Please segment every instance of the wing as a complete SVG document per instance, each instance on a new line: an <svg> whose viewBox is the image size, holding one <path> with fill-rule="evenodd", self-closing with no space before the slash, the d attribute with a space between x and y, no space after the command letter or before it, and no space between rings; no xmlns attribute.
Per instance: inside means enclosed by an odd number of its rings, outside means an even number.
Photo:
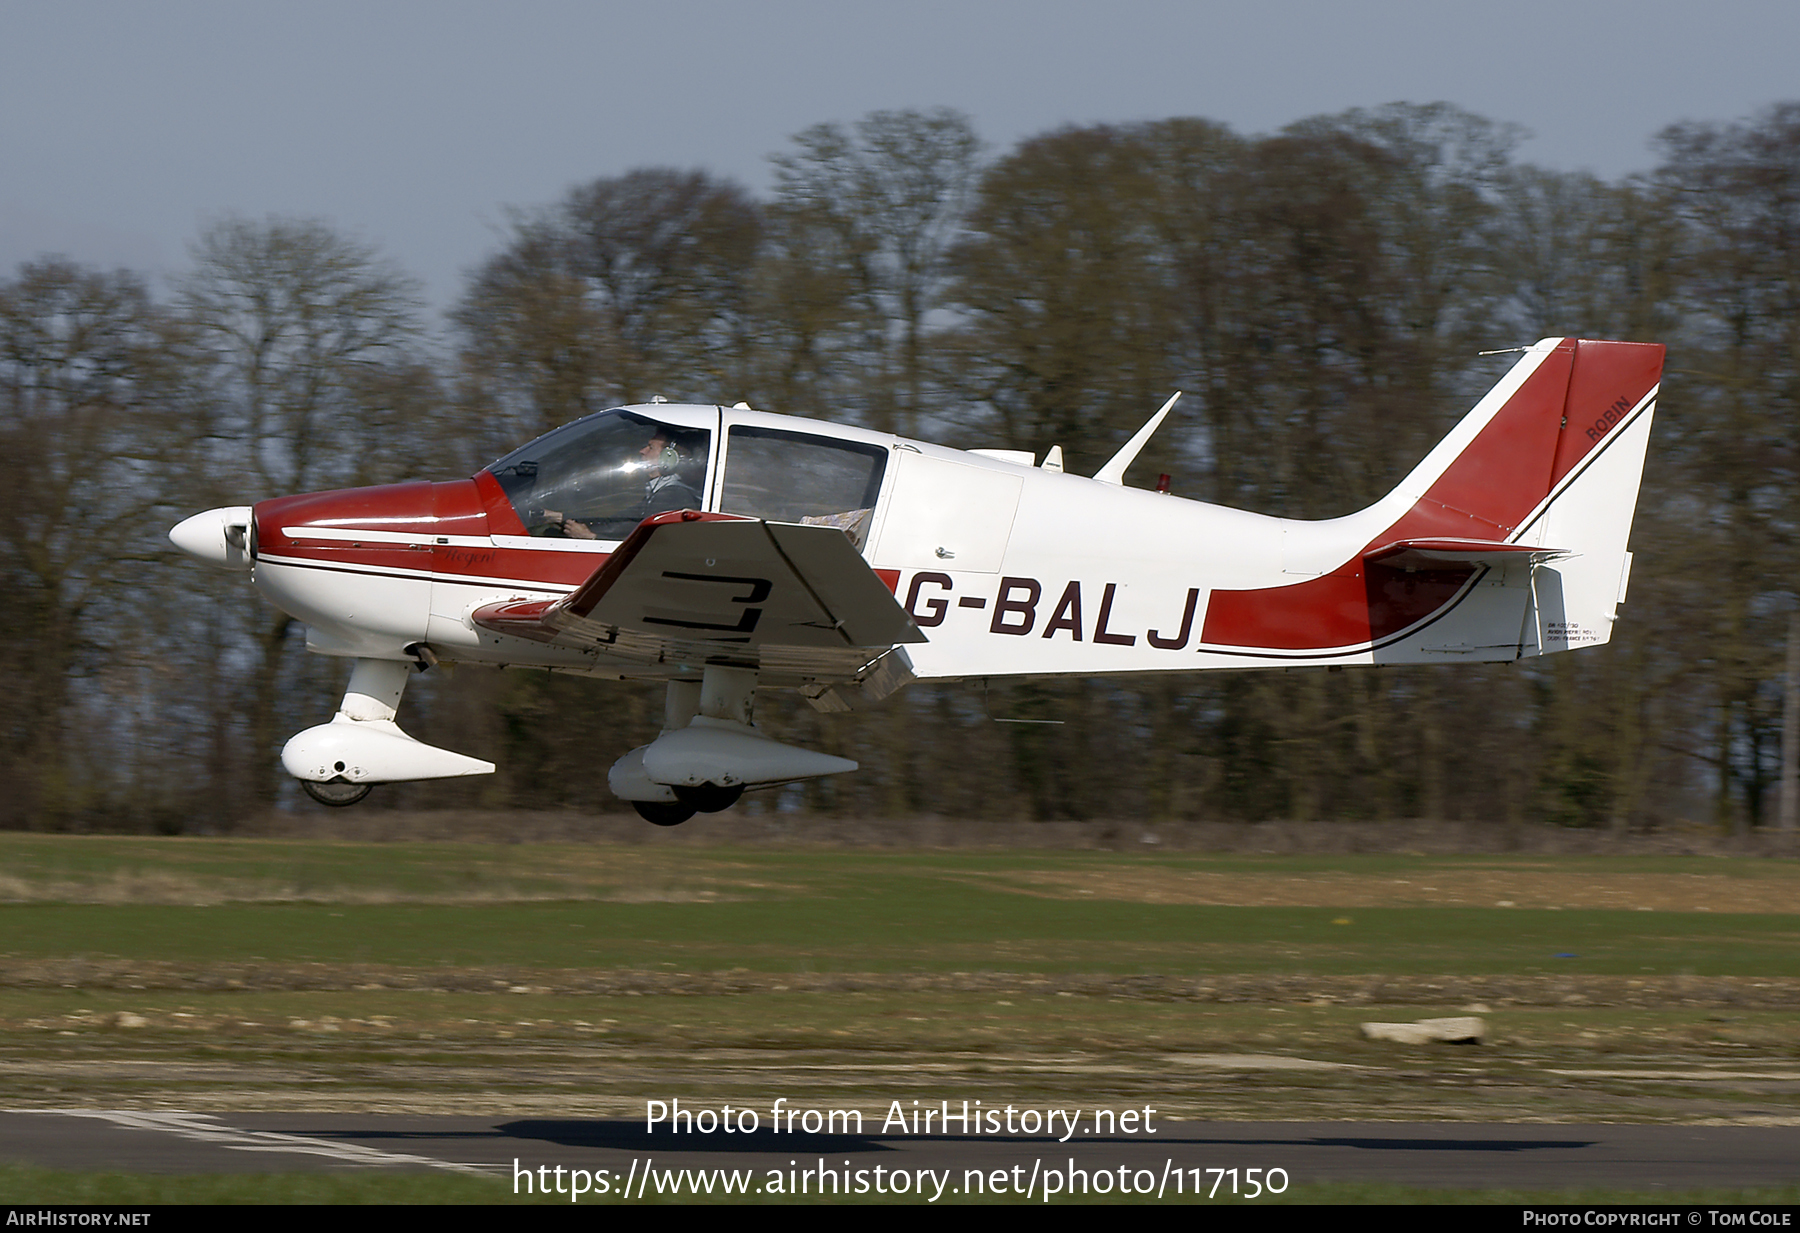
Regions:
<svg viewBox="0 0 1800 1233"><path fill-rule="evenodd" d="M877 576L841 529L682 511L647 518L577 590L556 601L514 601L486 605L471 615L475 623L494 632L603 653L639 663L729 663L810 681L853 681L895 645L928 641L892 594L893 581Z"/></svg>

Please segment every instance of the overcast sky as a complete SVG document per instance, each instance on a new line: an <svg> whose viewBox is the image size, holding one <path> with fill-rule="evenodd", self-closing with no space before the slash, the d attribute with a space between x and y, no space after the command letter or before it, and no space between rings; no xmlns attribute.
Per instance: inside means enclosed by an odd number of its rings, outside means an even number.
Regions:
<svg viewBox="0 0 1800 1233"><path fill-rule="evenodd" d="M1800 94L1800 4L1790 0L1459 3L1297 0L1218 4L1189 0L954 0L661 0L657 3L312 1L299 3L0 1L0 275L43 251L164 276L184 266L188 244L205 224L229 214L319 217L378 247L424 281L435 305L455 298L464 272L496 247L508 206L548 203L577 183L647 165L701 168L767 189L769 155L805 126L886 109L947 106L966 112L993 149L1057 126L1200 115L1255 135L1306 116L1395 101L1442 101L1532 130L1523 159L1614 178L1653 165L1652 136L1680 120L1733 121Z"/></svg>

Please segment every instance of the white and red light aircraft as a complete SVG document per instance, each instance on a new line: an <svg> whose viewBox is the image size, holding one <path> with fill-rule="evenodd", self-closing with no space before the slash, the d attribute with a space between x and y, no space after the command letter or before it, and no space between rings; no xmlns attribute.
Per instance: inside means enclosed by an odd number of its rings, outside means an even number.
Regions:
<svg viewBox="0 0 1800 1233"><path fill-rule="evenodd" d="M1665 350L1660 345L1550 338L1524 349L1514 367L1392 493L1357 513L1324 521L1285 520L1123 487L1124 472L1174 403L1173 398L1092 479L1063 473L1060 446L1042 461L1012 450L958 451L866 430L729 407L657 403L600 412L548 433L467 480L409 483L278 498L196 514L170 532L177 547L211 562L249 571L265 598L307 625L309 650L355 660L338 714L288 741L281 762L317 800L350 805L377 783L492 773L492 764L413 740L394 721L410 673L447 660L667 683L663 732L612 766L611 789L662 826L729 807L744 790L854 770L856 763L770 740L751 721L757 688L796 688L820 711L864 708L912 681L1337 665L1505 661L1606 643L1629 577L1629 535Z"/></svg>

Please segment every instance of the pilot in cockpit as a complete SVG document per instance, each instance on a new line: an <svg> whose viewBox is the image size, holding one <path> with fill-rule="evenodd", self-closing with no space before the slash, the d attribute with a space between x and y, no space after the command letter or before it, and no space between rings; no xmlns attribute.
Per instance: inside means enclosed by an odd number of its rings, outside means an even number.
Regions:
<svg viewBox="0 0 1800 1233"><path fill-rule="evenodd" d="M639 466L646 476L645 492L641 507L631 515L635 523L659 513L688 509L701 509L703 497L687 480L684 474L695 465L704 466L704 454L696 460L675 435L658 424L652 435L638 451ZM587 522L554 510L544 509L544 519L568 538L595 539L600 537Z"/></svg>

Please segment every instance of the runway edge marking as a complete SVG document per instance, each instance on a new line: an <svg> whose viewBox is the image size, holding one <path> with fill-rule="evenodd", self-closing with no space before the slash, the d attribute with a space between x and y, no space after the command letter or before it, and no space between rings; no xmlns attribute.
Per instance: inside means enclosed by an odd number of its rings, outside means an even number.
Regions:
<svg viewBox="0 0 1800 1233"><path fill-rule="evenodd" d="M290 1153L322 1156L361 1166L374 1167L417 1165L486 1177L504 1166L462 1164L428 1157L389 1152L363 1146L276 1132L248 1131L215 1123L217 1115L179 1111L161 1112L85 1109L12 1109L5 1112L93 1118L108 1121L123 1128L163 1132L193 1141L211 1143L231 1150Z"/></svg>

